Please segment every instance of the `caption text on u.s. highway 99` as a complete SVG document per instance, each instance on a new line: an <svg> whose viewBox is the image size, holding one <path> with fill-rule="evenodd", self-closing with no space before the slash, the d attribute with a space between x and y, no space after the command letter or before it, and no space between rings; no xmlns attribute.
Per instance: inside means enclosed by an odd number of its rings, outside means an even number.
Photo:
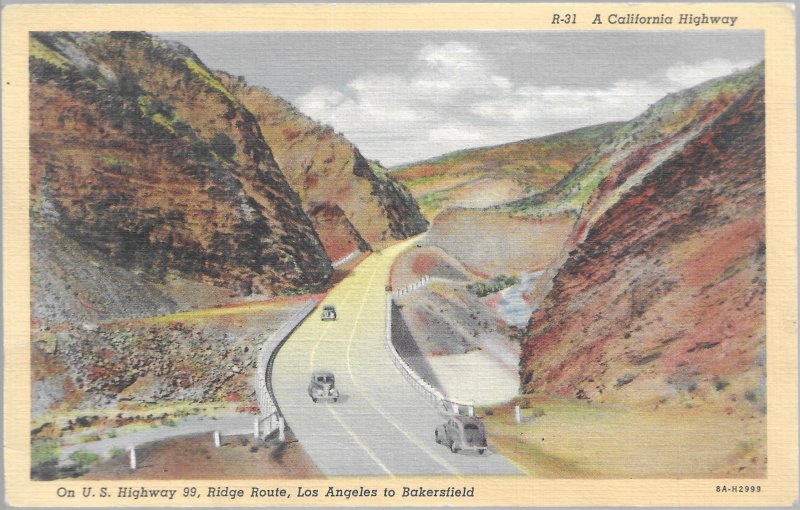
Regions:
<svg viewBox="0 0 800 510"><path fill-rule="evenodd" d="M65 500L76 499L114 498L137 501L146 500L152 501L209 500L215 501L226 500L257 500L301 498L356 499L383 498L398 498L406 500L420 498L475 498L475 490L474 486L408 486L386 487L344 486L329 485L320 487L307 487L296 485L290 487L253 485L246 487L231 487L223 485L185 485L175 488L151 487L139 484L113 486L61 487L55 488L56 496Z"/></svg>

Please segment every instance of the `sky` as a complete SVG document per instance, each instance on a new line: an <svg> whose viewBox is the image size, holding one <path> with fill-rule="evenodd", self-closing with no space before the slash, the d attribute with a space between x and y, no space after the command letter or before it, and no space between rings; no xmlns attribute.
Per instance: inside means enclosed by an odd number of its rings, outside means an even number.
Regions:
<svg viewBox="0 0 800 510"><path fill-rule="evenodd" d="M178 41L192 49L208 67L244 77L249 84L265 87L290 102L311 118L329 125L355 143L366 157L389 167L426 159L460 149L496 145L606 122L632 119L665 95L756 64L763 59L763 31L731 31L665 31L587 32L575 31L269 32L159 33L160 38Z"/></svg>

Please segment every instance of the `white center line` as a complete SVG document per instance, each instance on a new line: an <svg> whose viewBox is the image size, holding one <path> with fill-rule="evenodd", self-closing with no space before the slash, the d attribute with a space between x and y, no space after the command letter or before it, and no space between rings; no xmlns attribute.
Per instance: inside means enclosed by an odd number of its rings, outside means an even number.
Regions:
<svg viewBox="0 0 800 510"><path fill-rule="evenodd" d="M359 447L363 449L372 460L391 478L395 477L391 471L377 456L358 436L339 415L335 410L333 406L326 406L333 417L353 439ZM317 349L331 328L333 323L329 322L319 336L309 355L309 366L313 369ZM353 292L351 289L343 298L340 303L345 303Z"/></svg>
<svg viewBox="0 0 800 510"><path fill-rule="evenodd" d="M409 440L436 462L454 475L461 475L458 470L438 455L431 451L427 446L416 437L407 432L403 426L394 418L386 413L367 393L364 387L358 382L352 368L351 361L351 351L355 337L359 321L365 305L367 301L368 294L365 290L351 333L348 343L346 362L349 374L354 383L359 390L361 395L370 405L374 409L381 415ZM374 279L380 266L376 265L371 274L366 289L368 290L373 289Z"/></svg>

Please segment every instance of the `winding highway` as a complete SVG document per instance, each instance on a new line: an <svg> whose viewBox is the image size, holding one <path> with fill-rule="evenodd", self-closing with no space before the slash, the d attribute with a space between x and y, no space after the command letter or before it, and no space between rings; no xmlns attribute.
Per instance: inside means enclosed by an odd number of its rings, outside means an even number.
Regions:
<svg viewBox="0 0 800 510"><path fill-rule="evenodd" d="M273 367L272 386L278 404L289 426L322 473L326 475L375 475L392 477L402 475L430 475L523 474L503 457L490 451L483 455L471 452L455 454L433 440L435 427L446 420L420 394L407 383L390 360L385 348L386 293L384 288L393 261L401 251L414 243L413 238L371 255L330 291L323 304L335 304L338 315L337 321L321 321L318 309L292 334L278 353ZM324 368L333 372L341 395L338 402L312 402L307 392L311 371Z"/></svg>

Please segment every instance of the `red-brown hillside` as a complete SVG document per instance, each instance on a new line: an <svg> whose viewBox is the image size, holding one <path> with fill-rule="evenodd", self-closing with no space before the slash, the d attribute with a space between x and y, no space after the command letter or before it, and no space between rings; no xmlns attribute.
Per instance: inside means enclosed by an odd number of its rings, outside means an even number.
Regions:
<svg viewBox="0 0 800 510"><path fill-rule="evenodd" d="M330 261L298 199L282 175L253 115L219 82L189 49L139 33L36 33L31 36L30 127L31 205L34 221L47 222L98 255L158 281L170 273L231 288L243 294L294 291L323 284L332 272Z"/></svg>
<svg viewBox="0 0 800 510"><path fill-rule="evenodd" d="M328 126L321 125L298 111L289 103L261 87L250 86L241 80L220 72L216 75L254 115L267 142L273 150L273 154L288 182L297 193L305 210L312 218L330 257L335 260L341 257L344 247L380 248L398 239L402 239L426 231L428 224L408 190L375 162L368 162L351 142ZM334 208L343 214L342 221L350 224L351 228L328 221Z"/></svg>
<svg viewBox="0 0 800 510"><path fill-rule="evenodd" d="M765 387L765 168L763 74L749 89L720 101L717 111L706 111L713 121L678 151L656 165L639 180L631 180L640 166L650 164L646 149L639 158L630 158L600 183L587 206L576 230L574 241L579 243L553 280L553 286L531 319L521 361L523 391L573 396L594 401L675 401L713 400L750 403L764 411ZM619 199L596 209L591 206L617 192Z"/></svg>

